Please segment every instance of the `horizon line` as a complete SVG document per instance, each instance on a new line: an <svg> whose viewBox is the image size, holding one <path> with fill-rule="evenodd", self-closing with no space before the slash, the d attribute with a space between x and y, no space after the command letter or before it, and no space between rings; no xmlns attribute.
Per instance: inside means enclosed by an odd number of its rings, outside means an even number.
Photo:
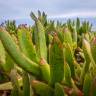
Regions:
<svg viewBox="0 0 96 96"><path fill-rule="evenodd" d="M91 17L96 18L96 12L69 12L69 13L57 15L50 15L48 16L47 14L47 18L50 19L63 18L78 18L76 17L81 18L90 18ZM21 17L23 16L19 17L15 17L11 18L9 16L9 18L2 16L4 17L0 18L0 20L17 20L22 19L20 20L27 19L31 19L30 15L29 17Z"/></svg>

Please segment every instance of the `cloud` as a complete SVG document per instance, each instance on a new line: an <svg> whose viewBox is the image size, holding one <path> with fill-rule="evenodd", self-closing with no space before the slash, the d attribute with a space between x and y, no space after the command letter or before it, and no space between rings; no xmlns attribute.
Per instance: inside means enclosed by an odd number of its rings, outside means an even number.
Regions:
<svg viewBox="0 0 96 96"><path fill-rule="evenodd" d="M86 12L72 12L65 14L54 15L52 16L48 16L49 20L51 18L55 19L53 18L70 18L79 17L83 18L90 17L94 17L92 18L96 17L96 12L92 11L94 12L88 12L84 11Z"/></svg>
<svg viewBox="0 0 96 96"><path fill-rule="evenodd" d="M50 17L54 16L57 17L55 16L59 17L57 16L61 17L76 16L76 15L79 16L96 16L96 0L0 0L0 19L13 19L30 18L29 14L30 14L31 11L35 12L36 14L37 10L45 11L48 15Z"/></svg>

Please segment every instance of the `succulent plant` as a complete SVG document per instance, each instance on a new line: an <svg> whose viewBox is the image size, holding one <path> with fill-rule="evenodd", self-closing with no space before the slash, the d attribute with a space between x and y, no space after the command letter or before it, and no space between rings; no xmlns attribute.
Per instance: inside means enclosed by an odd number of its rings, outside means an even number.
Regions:
<svg viewBox="0 0 96 96"><path fill-rule="evenodd" d="M85 22L81 24L78 18L77 19L76 23L69 20L66 24L62 24L58 22L56 26L52 21L48 21L47 18L46 14L43 12L42 14L39 10L38 13L38 17L36 17L34 13L32 13L32 11L30 15L35 22L35 23L31 28L23 26L22 25L15 29L17 30L15 34L14 35L16 39L15 40L13 36L6 28L0 27L0 68L3 73L4 73L3 76L8 76L5 78L9 78L8 81L3 82L3 84L0 84L0 90L11 90L11 96L96 96L96 70L95 72L96 64L95 56L96 50L96 39L95 34L90 32L92 27L88 25L90 24Z"/></svg>

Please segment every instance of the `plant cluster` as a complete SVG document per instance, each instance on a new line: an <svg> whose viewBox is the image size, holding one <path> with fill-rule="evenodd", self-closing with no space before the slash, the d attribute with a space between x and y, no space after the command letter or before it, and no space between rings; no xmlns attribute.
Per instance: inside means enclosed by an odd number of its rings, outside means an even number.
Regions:
<svg viewBox="0 0 96 96"><path fill-rule="evenodd" d="M25 25L16 26L15 21L7 21L4 26L0 26L0 90L3 91L11 91L9 96L96 96L96 43L96 33L91 31L92 25L88 23L90 22L85 21L81 23L78 17L76 21L71 21L70 19L65 23L64 24L59 22L55 23L52 21L47 20L47 15L43 12L42 14L39 10L38 12L38 16L36 16L32 11L30 15L31 17L35 22L34 25L29 27L25 24Z"/></svg>

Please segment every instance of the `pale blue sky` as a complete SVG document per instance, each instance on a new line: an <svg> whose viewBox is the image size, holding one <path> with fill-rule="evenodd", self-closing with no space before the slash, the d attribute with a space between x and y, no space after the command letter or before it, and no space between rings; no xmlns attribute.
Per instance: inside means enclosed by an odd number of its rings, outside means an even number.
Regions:
<svg viewBox="0 0 96 96"><path fill-rule="evenodd" d="M31 17L29 16L31 11L32 11L36 13L38 9L39 10L44 11L48 14L49 17L68 17L72 16L70 17L79 16L83 17L90 16L96 16L96 0L0 0L0 19L27 19Z"/></svg>

